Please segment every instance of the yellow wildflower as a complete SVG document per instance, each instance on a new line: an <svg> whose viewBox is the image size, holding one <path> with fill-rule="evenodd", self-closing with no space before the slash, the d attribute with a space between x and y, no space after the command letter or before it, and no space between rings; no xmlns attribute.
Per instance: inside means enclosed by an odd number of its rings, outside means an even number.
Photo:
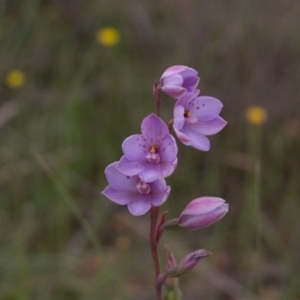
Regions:
<svg viewBox="0 0 300 300"><path fill-rule="evenodd" d="M267 112L263 107L259 106L250 106L246 111L246 118L249 123L255 125L261 125L266 122L267 116Z"/></svg>
<svg viewBox="0 0 300 300"><path fill-rule="evenodd" d="M16 89L21 87L24 85L26 78L25 74L23 71L16 69L15 70L11 70L11 71L7 73L6 78L6 84L9 88Z"/></svg>
<svg viewBox="0 0 300 300"><path fill-rule="evenodd" d="M96 38L97 42L107 47L111 47L115 45L119 42L120 38L120 34L118 30L114 28L110 27L104 27L106 28L99 29L96 34Z"/></svg>

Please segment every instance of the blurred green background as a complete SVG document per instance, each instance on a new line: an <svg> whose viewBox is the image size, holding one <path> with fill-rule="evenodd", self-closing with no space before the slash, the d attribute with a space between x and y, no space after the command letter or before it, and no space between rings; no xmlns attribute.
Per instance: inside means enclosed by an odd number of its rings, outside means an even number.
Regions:
<svg viewBox="0 0 300 300"><path fill-rule="evenodd" d="M100 194L107 183L103 172L106 166L121 157L121 144L126 137L139 132L141 120L155 110L151 86L167 67L177 64L187 65L199 71L201 95L215 96L225 104L221 116L229 122L220 134L210 137L212 150L206 153L179 144L179 165L168 181L173 191L164 207L171 217L176 217L192 198L208 195L222 197L230 203L230 210L227 216L217 224L197 232L167 232L160 244L169 243L178 260L190 252L202 247L214 253L180 281L185 299L233 299L300 300L299 218L300 214L300 106L300 2L296 0L231 0L223 1L177 0L130 0L126 1L106 0L0 0L0 189L0 300L125 299L147 300L154 299L153 271L148 244L149 215L133 218L124 207L117 206ZM162 117L166 120L171 119L174 100L163 96ZM248 110L257 105L268 117L256 124Z"/></svg>

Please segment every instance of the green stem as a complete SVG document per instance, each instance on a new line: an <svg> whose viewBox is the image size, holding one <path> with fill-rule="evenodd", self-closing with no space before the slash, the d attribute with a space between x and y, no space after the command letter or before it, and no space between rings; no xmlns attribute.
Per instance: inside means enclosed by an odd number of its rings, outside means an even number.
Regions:
<svg viewBox="0 0 300 300"><path fill-rule="evenodd" d="M261 242L262 224L261 203L260 191L261 189L260 184L261 186L261 170L260 161L257 157L254 168L254 182L253 186L254 192L254 196L256 223L255 245L257 253L258 253L258 277L259 275L258 282L258 292L260 295L260 293L262 289L262 246Z"/></svg>

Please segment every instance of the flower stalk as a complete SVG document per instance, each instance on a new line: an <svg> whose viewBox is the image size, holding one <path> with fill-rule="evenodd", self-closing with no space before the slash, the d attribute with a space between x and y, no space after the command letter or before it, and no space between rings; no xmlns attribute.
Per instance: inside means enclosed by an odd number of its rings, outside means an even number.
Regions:
<svg viewBox="0 0 300 300"><path fill-rule="evenodd" d="M153 262L155 271L155 284L157 281L158 277L160 274L160 264L158 252L158 242L157 235L159 215L159 207L156 207L152 206L150 214L151 219L150 228L150 245ZM156 112L158 117L160 117L160 111L161 93L159 84L155 81L154 86L154 94L156 105ZM162 286L156 284L156 290L157 300L162 300Z"/></svg>
<svg viewBox="0 0 300 300"><path fill-rule="evenodd" d="M132 135L125 139L122 145L123 156L117 161L109 165L104 171L109 185L101 192L114 203L128 207L129 212L134 216L141 216L150 211L150 226L149 239L151 255L154 267L154 277L157 300L178 300L182 299L178 278L196 266L200 260L212 254L208 250L201 249L190 253L178 264L173 253L169 247L165 246L167 262L165 269L161 272L160 258L158 251L159 242L165 229L199 230L211 225L222 218L228 211L228 204L222 198L210 197L196 198L185 207L179 217L170 220L166 219L167 212L160 214L160 207L167 199L172 189L167 184L165 179L171 175L177 167L178 159L178 149L176 141L172 134L172 130L184 145L193 147L202 151L208 151L210 147L208 136L218 133L228 123L219 116L223 105L218 99L206 96L199 96L200 90L196 88L200 79L196 70L185 66L178 65L169 68L164 72L159 81L155 81L153 85L153 95L156 107L156 114L153 113L144 118L141 124L141 133ZM161 119L160 114L162 93L177 100L174 107L172 119L168 122Z"/></svg>
<svg viewBox="0 0 300 300"><path fill-rule="evenodd" d="M160 273L160 264L158 252L158 242L156 236L157 238L157 228L159 213L159 207L156 207L152 206L150 213L151 222L150 227L150 247L154 266L155 272L155 283ZM162 300L162 289L160 285L156 285L156 288L157 300Z"/></svg>

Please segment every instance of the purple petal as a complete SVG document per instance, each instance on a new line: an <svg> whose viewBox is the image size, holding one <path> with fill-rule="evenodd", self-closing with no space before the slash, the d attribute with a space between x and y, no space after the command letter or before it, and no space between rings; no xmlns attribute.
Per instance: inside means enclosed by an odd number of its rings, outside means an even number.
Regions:
<svg viewBox="0 0 300 300"><path fill-rule="evenodd" d="M169 186L166 186L165 180L161 178L153 182L151 186L151 193L152 197L151 201L152 205L157 206L159 206L163 204L167 199L170 193L170 189L171 190Z"/></svg>
<svg viewBox="0 0 300 300"><path fill-rule="evenodd" d="M184 112L185 110L183 106L181 105L175 105L174 112L174 126L179 130L181 130L185 122Z"/></svg>
<svg viewBox="0 0 300 300"><path fill-rule="evenodd" d="M126 205L133 201L136 197L137 196L137 192L129 192L125 190L118 190L114 189L110 186L107 186L102 193L104 195L110 199L112 201L120 205Z"/></svg>
<svg viewBox="0 0 300 300"><path fill-rule="evenodd" d="M187 67L187 69L181 72L181 75L184 77L195 77L199 74L198 73L195 69Z"/></svg>
<svg viewBox="0 0 300 300"><path fill-rule="evenodd" d="M142 181L149 183L154 181L161 177L161 171L160 164L156 164L148 163L147 165L141 173L139 173L139 175Z"/></svg>
<svg viewBox="0 0 300 300"><path fill-rule="evenodd" d="M219 132L224 128L227 123L224 119L219 116L214 119L209 121L200 121L196 123L198 124L193 125L193 128L197 131L205 135L211 135L215 134Z"/></svg>
<svg viewBox="0 0 300 300"><path fill-rule="evenodd" d="M187 255L178 265L178 271L179 275L182 275L190 270L195 267L198 262L202 259L210 255L211 255L211 253L204 249L200 249Z"/></svg>
<svg viewBox="0 0 300 300"><path fill-rule="evenodd" d="M159 117L154 114L151 114L144 119L141 125L141 131L143 135L146 139L148 143L148 146L159 146L159 145L161 141L162 137L169 133L168 127L167 127L166 123L162 121Z"/></svg>
<svg viewBox="0 0 300 300"><path fill-rule="evenodd" d="M162 78L161 84L162 82L162 86L182 86L183 82L183 77L181 75L177 74L170 76L163 79Z"/></svg>
<svg viewBox="0 0 300 300"><path fill-rule="evenodd" d="M164 161L172 162L174 161L176 157L178 152L178 148L175 140L173 136L169 134L166 134L163 138L160 144L159 149L159 153L161 162L166 162Z"/></svg>
<svg viewBox="0 0 300 300"><path fill-rule="evenodd" d="M146 156L149 150L149 147L145 138L140 134L135 134L137 135L128 136L130 137L126 138L122 145L122 149L126 158L131 161L142 160L147 161Z"/></svg>
<svg viewBox="0 0 300 300"><path fill-rule="evenodd" d="M191 141L189 137L183 133L174 126L173 127L174 131L176 134L179 140L185 145L189 146L191 145Z"/></svg>
<svg viewBox="0 0 300 300"><path fill-rule="evenodd" d="M151 207L150 196L151 195L139 194L134 202L132 202L128 204L128 208L131 214L135 216L139 216L143 215L149 211Z"/></svg>
<svg viewBox="0 0 300 300"><path fill-rule="evenodd" d="M195 90L188 92L181 98L179 99L175 105L182 105L185 109L189 109L189 108L188 104L199 95L200 91L199 89L195 89Z"/></svg>
<svg viewBox="0 0 300 300"><path fill-rule="evenodd" d="M118 190L128 190L135 191L136 189L135 185L138 183L139 179L138 177L133 177L127 176L120 172L117 168L119 162L115 162L111 164L105 169L105 174L110 186L115 189Z"/></svg>
<svg viewBox="0 0 300 300"><path fill-rule="evenodd" d="M186 92L186 88L185 88L178 86L168 85L166 86L162 86L161 90L168 95L173 98L177 99L183 96Z"/></svg>
<svg viewBox="0 0 300 300"><path fill-rule="evenodd" d="M117 165L118 170L122 173L129 176L137 175L138 174L144 169L148 162L144 161L132 161L128 160L125 156L122 156L118 164Z"/></svg>
<svg viewBox="0 0 300 300"><path fill-rule="evenodd" d="M204 214L209 212L224 204L225 200L221 198L215 197L200 197L202 198L197 198L193 200L185 207L183 211L183 215L191 215Z"/></svg>
<svg viewBox="0 0 300 300"><path fill-rule="evenodd" d="M179 74L183 77L183 86L187 88L193 89L196 88L199 82L200 78L198 77L197 76L198 72L193 69L189 68Z"/></svg>
<svg viewBox="0 0 300 300"><path fill-rule="evenodd" d="M170 67L165 70L161 77L161 79L166 78L164 77L168 77L172 75L177 74L187 69L188 67L181 65L176 65L171 67Z"/></svg>
<svg viewBox="0 0 300 300"><path fill-rule="evenodd" d="M168 162L165 162L161 164L161 175L164 179L165 178L171 175L174 171L176 167L178 162L178 158L176 158L172 163Z"/></svg>
<svg viewBox="0 0 300 300"><path fill-rule="evenodd" d="M199 84L200 78L198 77L188 77L184 79L184 81L183 86L186 87L188 92L190 92L194 90L197 86Z"/></svg>
<svg viewBox="0 0 300 300"><path fill-rule="evenodd" d="M225 203L214 210L205 214L189 216L184 216L181 218L179 218L179 226L189 230L195 230L207 227L211 225L221 219L228 211L229 205Z"/></svg>
<svg viewBox="0 0 300 300"><path fill-rule="evenodd" d="M212 120L217 117L222 109L223 105L218 99L212 97L206 96L201 96L196 98L189 103L188 109L193 115L197 117L199 121L208 121Z"/></svg>
<svg viewBox="0 0 300 300"><path fill-rule="evenodd" d="M208 151L210 148L210 142L206 136L201 133L197 131L189 124L185 124L184 128L182 129L181 133L188 137L190 140L191 146L199 150L204 151Z"/></svg>

